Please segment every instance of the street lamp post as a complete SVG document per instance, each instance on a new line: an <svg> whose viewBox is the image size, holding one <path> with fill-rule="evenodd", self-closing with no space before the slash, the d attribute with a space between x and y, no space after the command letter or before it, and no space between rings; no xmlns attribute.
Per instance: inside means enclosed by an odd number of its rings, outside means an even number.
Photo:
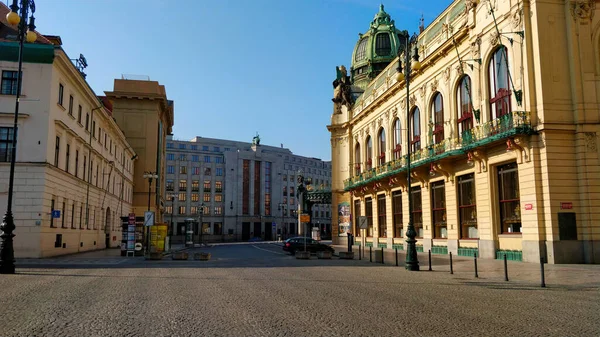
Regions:
<svg viewBox="0 0 600 337"><path fill-rule="evenodd" d="M199 211L199 230L200 246L202 246L203 240L203 219L204 207L204 203L202 203L200 208Z"/></svg>
<svg viewBox="0 0 600 337"><path fill-rule="evenodd" d="M150 212L151 208L151 191L152 183L154 179L158 179L158 175L154 172L145 172L143 176L143 178L148 179L149 183L148 194L148 204L147 211ZM149 254L150 252L150 226L145 226L147 227L146 244L146 253Z"/></svg>
<svg viewBox="0 0 600 337"><path fill-rule="evenodd" d="M406 86L406 123L407 155L406 159L407 173L407 184L409 219L406 235L407 248L405 268L411 271L419 271L419 264L416 249L416 233L413 221L411 187L411 142L410 114L409 87L411 70L417 71L422 67L419 61L417 39L416 33L409 39L408 31L404 31L402 35L405 39L398 49L398 55L404 54L405 67L403 72L401 57L399 57L399 62L397 70L397 82L405 80ZM411 63L411 57L413 62Z"/></svg>
<svg viewBox="0 0 600 337"><path fill-rule="evenodd" d="M35 19L33 15L35 11L35 4L33 0L21 0L19 8L17 0L13 0L12 4L10 7L11 11L6 16L8 24L13 26L18 25L18 37L19 45L18 62L17 85L14 118L14 122L11 146L8 200L7 209L0 227L1 232L0 237L1 241L0 246L0 274L15 274L15 265L13 241L15 226L12 211L14 180L14 173L15 169L18 128L19 105L22 85L22 67L24 43L26 41L31 43L37 41L37 36L35 32ZM30 9L31 15L28 23L28 13Z"/></svg>
<svg viewBox="0 0 600 337"><path fill-rule="evenodd" d="M170 232L173 233L174 229L173 219L174 209L174 200L179 197L175 194L172 194L170 195L172 203L171 209L170 224Z"/></svg>

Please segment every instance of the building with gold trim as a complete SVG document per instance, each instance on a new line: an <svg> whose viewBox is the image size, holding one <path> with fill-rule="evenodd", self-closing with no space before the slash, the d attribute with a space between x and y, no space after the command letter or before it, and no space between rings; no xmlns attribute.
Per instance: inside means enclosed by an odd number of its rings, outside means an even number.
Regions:
<svg viewBox="0 0 600 337"><path fill-rule="evenodd" d="M600 263L600 174L598 156L600 77L600 14L595 1L455 0L429 25L420 29L416 42L421 68L411 72L408 94L406 79L397 79L398 56L396 50L407 32L397 29L382 5L365 34L361 34L354 51L349 75L340 67L334 86L334 110L329 127L332 147L332 204L339 209L332 214L334 243L345 244L345 234L339 228L351 228L357 242L367 246L403 249L406 245L405 231L408 224L407 149L410 145L412 215L417 233L417 250L437 254L477 255L483 258L501 258L505 253L509 259L536 263L542 258L551 263ZM367 217L368 228L360 230L357 221L361 215Z"/></svg>

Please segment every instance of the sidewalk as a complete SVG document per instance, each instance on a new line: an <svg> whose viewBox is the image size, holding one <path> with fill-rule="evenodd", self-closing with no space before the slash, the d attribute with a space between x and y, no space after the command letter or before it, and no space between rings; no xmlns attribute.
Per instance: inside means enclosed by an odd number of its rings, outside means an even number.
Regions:
<svg viewBox="0 0 600 337"><path fill-rule="evenodd" d="M508 278L510 282L505 282L504 265L504 260L486 259L477 259L478 278L475 278L474 257L452 256L453 264L453 275L450 274L449 255L432 254L432 259L431 263L433 272L447 272L449 277L465 280L475 280L491 282L504 282L508 285L514 283L539 287L541 283L541 265L537 263L529 263L514 261L507 261ZM586 264L544 264L545 283L547 287L590 288L600 288L600 265ZM396 255L394 249L384 249L384 264L390 266L396 266ZM429 260L428 253L418 253L418 259L421 271L429 271ZM405 250L398 250L398 267L402 269L405 265L406 254ZM337 253L347 251L347 245L331 245ZM362 261L369 264L369 249L365 247ZM359 259L358 245L353 247L355 261ZM371 264L375 264L375 253L373 249Z"/></svg>

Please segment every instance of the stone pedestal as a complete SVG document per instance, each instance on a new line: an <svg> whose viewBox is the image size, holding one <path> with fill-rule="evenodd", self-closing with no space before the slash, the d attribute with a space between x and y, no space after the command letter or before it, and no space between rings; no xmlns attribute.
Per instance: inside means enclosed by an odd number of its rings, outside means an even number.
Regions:
<svg viewBox="0 0 600 337"><path fill-rule="evenodd" d="M332 253L329 251L321 251L316 253L318 254L317 255L318 259L331 259L332 257Z"/></svg>
<svg viewBox="0 0 600 337"><path fill-rule="evenodd" d="M310 252L306 251L298 251L295 253L296 259L310 259Z"/></svg>
<svg viewBox="0 0 600 337"><path fill-rule="evenodd" d="M189 256L190 255L186 252L177 252L172 254L172 260L188 260Z"/></svg>
<svg viewBox="0 0 600 337"><path fill-rule="evenodd" d="M194 260L205 261L206 261L210 260L211 256L211 253L201 252L194 254Z"/></svg>

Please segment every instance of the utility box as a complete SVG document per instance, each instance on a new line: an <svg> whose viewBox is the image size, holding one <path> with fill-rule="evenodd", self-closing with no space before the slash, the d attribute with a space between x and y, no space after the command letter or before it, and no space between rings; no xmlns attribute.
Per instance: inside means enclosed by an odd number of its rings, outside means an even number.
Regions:
<svg viewBox="0 0 600 337"><path fill-rule="evenodd" d="M374 256L374 258L373 256L374 262L378 263L382 263L383 258L382 254L383 254L381 249L376 249L372 252Z"/></svg>

